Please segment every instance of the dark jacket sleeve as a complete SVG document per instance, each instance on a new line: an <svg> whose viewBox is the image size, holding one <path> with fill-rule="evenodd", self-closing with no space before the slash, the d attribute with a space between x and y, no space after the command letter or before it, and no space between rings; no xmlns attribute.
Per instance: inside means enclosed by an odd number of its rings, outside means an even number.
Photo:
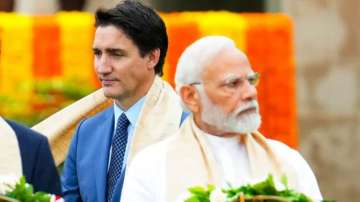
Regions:
<svg viewBox="0 0 360 202"><path fill-rule="evenodd" d="M48 141L46 137L26 127L16 123L12 121L8 121L9 125L13 128L17 137L19 145L22 162L23 175L25 176L27 182L33 185L35 191L42 191L54 194L61 194L59 175L56 168L51 152Z"/></svg>
<svg viewBox="0 0 360 202"><path fill-rule="evenodd" d="M36 191L45 191L52 194L61 195L61 189L59 177L57 170L55 166L54 161L52 155L50 151L50 147L48 141L45 137L42 137L37 150L37 157L35 163L34 173L33 176L32 183Z"/></svg>

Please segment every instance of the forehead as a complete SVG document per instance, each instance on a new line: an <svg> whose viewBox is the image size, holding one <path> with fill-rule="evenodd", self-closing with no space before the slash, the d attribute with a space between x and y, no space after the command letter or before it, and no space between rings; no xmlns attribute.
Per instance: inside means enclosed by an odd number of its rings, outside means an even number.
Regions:
<svg viewBox="0 0 360 202"><path fill-rule="evenodd" d="M204 71L202 75L202 79L205 80L221 80L229 76L230 75L238 76L242 76L246 75L252 71L250 64L245 54L243 53L239 50L235 48L228 48L222 50L206 67L205 65Z"/></svg>
<svg viewBox="0 0 360 202"><path fill-rule="evenodd" d="M108 25L106 26L100 26L96 28L93 45L94 48L104 49L109 47L114 48L118 47L119 48L132 47L136 45L133 42L125 33L121 28L116 27L112 25Z"/></svg>

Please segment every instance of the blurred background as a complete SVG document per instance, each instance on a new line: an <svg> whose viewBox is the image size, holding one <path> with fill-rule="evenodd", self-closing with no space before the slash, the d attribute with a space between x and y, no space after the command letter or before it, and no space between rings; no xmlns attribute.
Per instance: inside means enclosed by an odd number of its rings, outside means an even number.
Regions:
<svg viewBox="0 0 360 202"><path fill-rule="evenodd" d="M312 167L317 177L324 197L343 202L360 201L360 182L357 178L360 174L360 138L360 30L358 24L360 20L360 0L316 0L287 1L273 0L225 0L221 1L213 0L173 0L169 1L159 0L147 0L146 2L162 12L171 12L221 10L231 11L235 13L281 13L286 14L291 22L290 31L286 36L291 38L291 47L288 51L293 57L287 60L295 63L286 75L293 84L289 84L294 93L294 104L289 116L294 117L295 123L285 121L277 123L285 128L289 127L297 131L290 133L297 136L295 142L290 142L291 146L298 148ZM80 74L73 80L65 81L60 78L56 78L50 81L37 82L31 85L37 95L30 97L38 110L36 114L32 113L30 118L17 101L10 99L5 90L0 91L0 112L3 116L17 120L30 126L62 107L80 98L95 89L97 84L92 72L86 74L87 82L80 81L84 76L80 66L76 72ZM37 16L52 15L61 10L66 11L78 10L92 13L99 7L111 7L119 1L108 0L0 0L0 11L14 11L18 14ZM86 63L84 66L92 66L91 49L82 54L78 53L62 58L73 57ZM13 81L5 81L5 74L21 66L7 65L8 71L0 70L0 83L10 83ZM80 28L80 32L85 44L90 39L93 33L85 27ZM4 67L4 59L3 50L8 47L15 47L14 43L7 45L6 38L1 37L2 61ZM273 89L271 93L265 95L275 100L281 89ZM26 44L19 42L14 58L27 52L19 53ZM3 17L0 23L13 23L22 22L26 27L26 22L18 21L6 21L7 17ZM18 32L19 41L26 38L26 33ZM56 74L42 69L38 75ZM86 19L91 24L91 14L76 19ZM22 109L10 116L10 110ZM45 58L51 58L51 53L43 53ZM268 102L264 102L261 108L266 108ZM263 121L265 125L270 122L270 118ZM278 105L286 105L286 102L277 102ZM272 58L272 52L269 51L267 57ZM59 46L47 48L58 50ZM26 82L22 88L29 88ZM91 48L91 43L83 45ZM247 51L251 52L251 47L246 47ZM67 20L66 14L61 19ZM171 15L166 18L171 22ZM271 77L267 82L270 86ZM54 59L48 59L50 64ZM68 49L75 48L69 45ZM168 76L171 80L171 72ZM40 60L39 66L43 65ZM70 74L75 72L70 70Z"/></svg>

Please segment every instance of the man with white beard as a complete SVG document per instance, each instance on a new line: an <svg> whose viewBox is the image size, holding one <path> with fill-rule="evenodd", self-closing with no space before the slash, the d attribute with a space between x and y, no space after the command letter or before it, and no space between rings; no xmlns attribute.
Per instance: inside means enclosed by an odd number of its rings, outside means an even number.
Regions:
<svg viewBox="0 0 360 202"><path fill-rule="evenodd" d="M178 201L190 186L212 184L218 187L223 187L228 183L237 186L247 183L265 179L270 173L278 182L283 175L287 177L289 187L297 191L302 192L314 199L322 198L316 179L310 167L298 152L277 141L267 139L257 131L261 121L257 99L256 85L259 79L259 74L253 71L245 54L237 48L231 39L221 36L209 36L196 41L187 48L181 56L178 63L175 78L177 90L184 104L193 114L183 123L177 134L166 140L147 148L137 155L128 170L121 198L122 202L132 201L141 202L169 202Z"/></svg>

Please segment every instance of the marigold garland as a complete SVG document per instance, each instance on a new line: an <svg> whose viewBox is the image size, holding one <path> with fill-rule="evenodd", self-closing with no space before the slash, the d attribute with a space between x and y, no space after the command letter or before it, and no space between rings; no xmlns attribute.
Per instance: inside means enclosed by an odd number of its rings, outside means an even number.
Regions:
<svg viewBox="0 0 360 202"><path fill-rule="evenodd" d="M48 79L61 76L60 53L60 28L55 16L51 15L51 16L34 16L33 32L34 36L33 41L33 53L34 59L33 70L33 74L35 78Z"/></svg>
<svg viewBox="0 0 360 202"><path fill-rule="evenodd" d="M20 112L28 110L26 104L30 97L31 97L33 77L32 72L32 65L33 61L32 54L32 39L33 35L32 28L32 18L25 16L12 13L0 13L1 47L0 66L0 95L11 95L14 100L18 100L15 111Z"/></svg>
<svg viewBox="0 0 360 202"><path fill-rule="evenodd" d="M293 42L293 26L290 18L281 14L241 14L222 11L223 12L197 12L165 13L161 14L166 24L169 38L169 47L164 67L163 79L168 80L174 87L174 77L177 61L180 55L186 47L200 37L207 35L224 35L233 39L239 48L246 52L254 69L262 74L258 92L261 112L263 121L261 131L268 137L280 140L293 147L298 146L295 96L295 72ZM51 79L74 80L87 83L94 86L98 85L93 66L92 45L94 33L94 19L92 14L81 12L61 12L51 16L25 16L17 14L0 13L0 39L1 43L0 70L0 96L8 96L16 100L23 101L23 105L16 108L23 110L32 94L33 81L40 79ZM0 109L1 113L10 113L6 109Z"/></svg>

